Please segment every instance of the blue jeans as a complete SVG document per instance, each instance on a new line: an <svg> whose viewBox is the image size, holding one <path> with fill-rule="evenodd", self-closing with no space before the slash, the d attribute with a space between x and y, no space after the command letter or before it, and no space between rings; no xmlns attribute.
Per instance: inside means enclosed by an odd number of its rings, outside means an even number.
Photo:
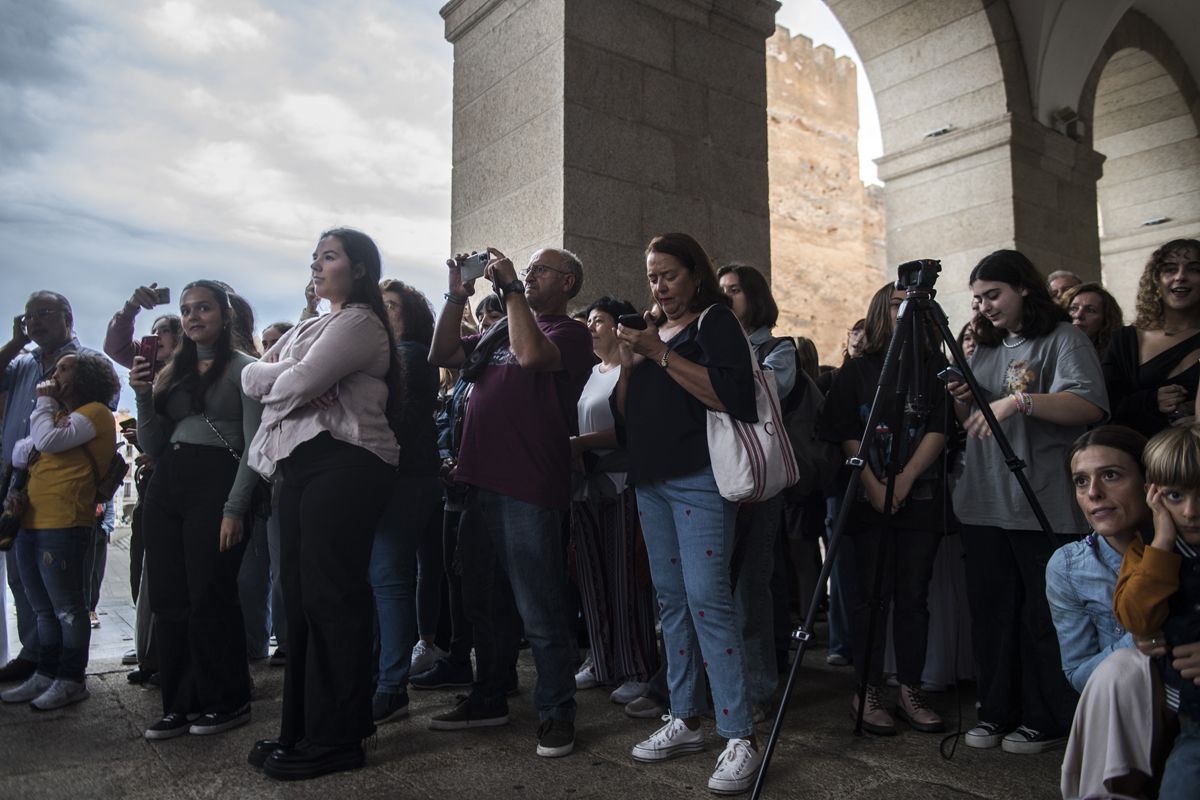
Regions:
<svg viewBox="0 0 1200 800"><path fill-rule="evenodd" d="M37 636L40 645L37 672L47 677L78 681L84 680L90 640L90 626L86 595L85 553L92 543L92 529L87 527L61 529L20 530L14 549L25 594L36 616Z"/></svg>
<svg viewBox="0 0 1200 800"><path fill-rule="evenodd" d="M1180 713L1179 718L1180 730L1166 763L1159 792L1159 800L1185 800L1196 797L1197 787L1200 787L1200 719L1193 715Z"/></svg>
<svg viewBox="0 0 1200 800"><path fill-rule="evenodd" d="M439 481L433 476L402 476L395 479L388 503L378 523L370 556L369 577L374 596L379 628L380 649L377 692L398 694L406 691L410 672L412 647L416 638L416 552L420 539L428 528L430 519L439 508L442 495Z"/></svg>
<svg viewBox="0 0 1200 800"><path fill-rule="evenodd" d="M774 605L771 584L775 563L775 542L781 527L783 508L782 494L759 503L749 504L739 507L737 528L739 540L736 548L740 556L733 597L742 620L749 681L750 698L753 703L765 706L770 703L778 683L778 669L775 656Z"/></svg>
<svg viewBox="0 0 1200 800"><path fill-rule="evenodd" d="M576 639L568 621L567 583L561 511L533 505L499 493L478 489L474 496L479 512L479 523L459 529L459 551L462 568L464 613L472 624L476 650L477 680L472 690L472 701L487 710L506 708L505 695L511 681L511 667L515 663L519 641L509 622L513 604L518 612L537 667L537 683L532 697L540 719L574 720L576 711L574 671L578 658Z"/></svg>
<svg viewBox="0 0 1200 800"><path fill-rule="evenodd" d="M839 540L829 579L829 608L828 615L829 637L828 653L844 656L849 660L853 660L852 611L859 603L859 589L856 576L857 571L853 539L848 530ZM841 507L841 496L827 498L827 514L826 547L832 541L833 530Z"/></svg>
<svg viewBox="0 0 1200 800"><path fill-rule="evenodd" d="M245 528L246 547L237 579L239 596L245 630L247 654L250 659L261 659L269 656L269 639L272 625L271 584L271 574L266 524L265 520L255 515L250 515Z"/></svg>
<svg viewBox="0 0 1200 800"><path fill-rule="evenodd" d="M707 671L714 704L718 733L725 738L748 738L754 733L746 656L740 616L731 595L730 574L737 506L721 498L710 467L696 473L636 487L637 498L652 577L658 596L667 663L671 713L678 718L699 717L706 707L703 675Z"/></svg>

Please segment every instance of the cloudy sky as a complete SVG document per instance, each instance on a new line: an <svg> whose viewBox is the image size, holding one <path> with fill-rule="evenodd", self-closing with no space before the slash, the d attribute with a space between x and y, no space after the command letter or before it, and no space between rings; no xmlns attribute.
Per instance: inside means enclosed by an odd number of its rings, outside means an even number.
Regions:
<svg viewBox="0 0 1200 800"><path fill-rule="evenodd" d="M442 264L449 242L452 47L444 40L439 0L169 0L0 0L0 294L3 320L19 313L29 291L50 287L72 298L80 339L99 348L107 320L139 284L155 281L176 290L198 276L225 280L251 300L259 323L295 318L302 304L309 256L321 229L347 223L371 233L383 251L385 274L404 278L435 298L442 290ZM849 44L820 0L786 0L778 21L850 55ZM149 327L151 315L144 312L138 331Z"/></svg>

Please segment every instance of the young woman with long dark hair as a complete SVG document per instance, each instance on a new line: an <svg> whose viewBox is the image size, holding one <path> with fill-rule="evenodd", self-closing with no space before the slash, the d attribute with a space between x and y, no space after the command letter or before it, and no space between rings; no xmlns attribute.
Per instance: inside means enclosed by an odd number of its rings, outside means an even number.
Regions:
<svg viewBox="0 0 1200 800"><path fill-rule="evenodd" d="M264 359L242 373L245 391L263 403L263 423L248 452L251 466L266 478L279 472L284 479L279 504L283 588L289 636L280 732L277 738L256 743L247 760L275 779L296 780L359 767L365 762L361 741L372 734L372 650L373 606L368 570L374 534L399 462L399 448L391 423L402 395L391 388L399 373L392 331L379 287L381 258L370 236L340 227L321 234L311 264L315 295L329 302L331 313L306 320L287 332Z"/></svg>
<svg viewBox="0 0 1200 800"><path fill-rule="evenodd" d="M233 347L233 312L227 290L217 281L199 280L185 286L179 297L184 336L169 364L153 377L148 361L137 356L129 377L138 405L138 439L141 449L156 460L143 510L147 537L148 588L154 613L153 633L161 674L163 717L144 731L147 739L164 739L186 734L216 734L250 721L250 685L237 583L254 488L259 480L241 455L257 430L262 406L241 390L241 373L254 359Z"/></svg>
<svg viewBox="0 0 1200 800"><path fill-rule="evenodd" d="M930 708L921 690L929 630L928 589L941 539L953 517L946 490L946 478L941 457L945 447L947 421L944 395L936 394L929 408L916 410L910 406L908 396L885 395L889 402L876 426L877 434L868 451L859 494L851 519L859 599L853 611L854 662L857 678L867 680L866 707L863 714L863 728L878 735L895 734L895 724L881 697L888 608L893 607L900 715L918 732L939 732L945 727L941 718ZM848 458L857 454L882 371L884 358L894 332L897 314L906 293L888 282L875 293L869 305L858 358L848 360L838 372L823 409L820 426L822 438L839 443ZM927 344L935 339L931 333L923 344L923 361L907 368L916 386L937 387L936 372L946 361ZM886 508L886 467L896 435L904 444L898 454L901 470L896 476L891 510ZM873 642L867 639L871 597L877 580L877 564L883 571ZM901 356L906 361L912 351L907 349ZM857 714L857 693L851 709Z"/></svg>
<svg viewBox="0 0 1200 800"><path fill-rule="evenodd" d="M965 743L978 749L1002 745L1006 752L1035 754L1063 743L1070 724L1076 696L1065 679L1045 593L1045 571L1051 552L1087 530L1062 463L1072 442L1107 414L1108 400L1095 346L1050 296L1044 280L1027 257L1016 251L1002 249L983 258L970 274L970 287L981 311L975 325L977 348L969 363L1002 430L1025 469L1025 473L1054 533L1054 543L1044 532L1015 479L1009 474L1004 457L965 383L949 382L956 413L969 434L963 473L955 488L954 505L962 526L980 693L979 724L966 733Z"/></svg>

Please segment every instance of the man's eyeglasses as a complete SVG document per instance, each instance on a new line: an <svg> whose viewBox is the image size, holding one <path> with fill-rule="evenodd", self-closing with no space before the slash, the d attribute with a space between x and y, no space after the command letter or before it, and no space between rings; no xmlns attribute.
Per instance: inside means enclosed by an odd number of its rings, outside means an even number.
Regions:
<svg viewBox="0 0 1200 800"><path fill-rule="evenodd" d="M542 277L545 273L550 272L566 275L571 274L569 271L563 270L548 266L539 264L535 264L526 268L520 272L519 277L524 280L531 276L538 278Z"/></svg>
<svg viewBox="0 0 1200 800"><path fill-rule="evenodd" d="M64 313L64 310L60 308L42 308L28 311L20 318L22 323L28 322L35 318L38 319L47 319L53 316Z"/></svg>

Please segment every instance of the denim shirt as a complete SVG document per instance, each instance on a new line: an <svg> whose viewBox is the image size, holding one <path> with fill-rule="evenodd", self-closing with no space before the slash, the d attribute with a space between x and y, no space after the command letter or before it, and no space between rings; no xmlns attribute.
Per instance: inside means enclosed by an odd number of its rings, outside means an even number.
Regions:
<svg viewBox="0 0 1200 800"><path fill-rule="evenodd" d="M1115 649L1133 646L1132 636L1120 625L1113 612L1113 593L1123 557L1102 537L1092 532L1083 540L1067 544L1053 553L1046 570L1046 592L1052 619L1057 632L1063 670L1069 682L1077 691L1081 691L1095 668Z"/></svg>

